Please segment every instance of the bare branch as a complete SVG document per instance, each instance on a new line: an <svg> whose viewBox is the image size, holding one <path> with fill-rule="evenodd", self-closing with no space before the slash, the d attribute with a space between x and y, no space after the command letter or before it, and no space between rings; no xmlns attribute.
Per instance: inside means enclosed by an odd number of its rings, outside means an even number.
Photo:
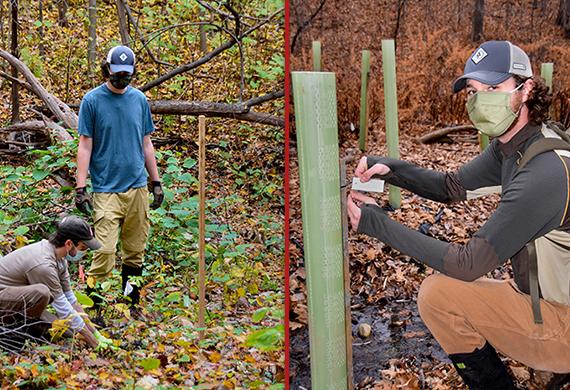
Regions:
<svg viewBox="0 0 570 390"><path fill-rule="evenodd" d="M21 61L4 50L0 50L0 56L6 60L22 74L30 85L32 91L44 102L51 112L55 115L58 120L62 121L67 128L77 128L78 122L78 117L71 109L55 96L51 94L44 88L25 64ZM66 139L73 139L66 131L65 134L61 134L62 137Z"/></svg>
<svg viewBox="0 0 570 390"><path fill-rule="evenodd" d="M32 92L33 92L31 87L30 84L23 80L12 76L3 71L0 71L0 76L3 77L12 82L15 82L19 84L28 90Z"/></svg>
<svg viewBox="0 0 570 390"><path fill-rule="evenodd" d="M198 67L211 60L226 50L235 45L238 41L233 37L231 39L192 63L183 65L151 81L139 88L143 92L147 91L174 77L179 74L187 72ZM259 23L248 30L241 34L240 39L250 34L269 22L277 15L283 11L283 7L281 9L275 12Z"/></svg>
<svg viewBox="0 0 570 390"><path fill-rule="evenodd" d="M143 44L143 48L145 48L147 52L154 62L158 63L163 65L172 67L174 65L164 61L157 59L152 52L148 46L135 18L133 16L130 8L125 0L116 0L121 2L126 12L131 23L135 28L136 33Z"/></svg>
<svg viewBox="0 0 570 390"><path fill-rule="evenodd" d="M250 99L243 103L245 106L250 107L261 104L268 101L284 97L284 91L285 90L281 89L280 90L274 91L270 93Z"/></svg>

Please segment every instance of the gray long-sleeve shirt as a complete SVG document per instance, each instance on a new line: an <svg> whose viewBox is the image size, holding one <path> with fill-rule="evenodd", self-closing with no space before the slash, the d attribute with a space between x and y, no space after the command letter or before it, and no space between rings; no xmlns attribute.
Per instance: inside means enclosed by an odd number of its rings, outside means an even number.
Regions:
<svg viewBox="0 0 570 390"><path fill-rule="evenodd" d="M368 157L368 167L380 162L390 167L391 173L381 177L391 184L402 187L431 200L447 203L466 199L467 192L484 187L502 185L501 202L489 219L473 237L464 245L445 242L426 236L391 219L377 205L363 205L358 232L373 236L404 253L449 276L463 280L471 281L486 274L511 258L515 273L515 279L520 289L528 293L527 260L526 244L556 228L564 229L568 222L567 210L569 191L568 164L570 160L552 151L543 153L535 157L522 169L518 170L518 161L530 145L544 136L541 131L541 127L528 124L507 143L502 144L496 138L483 153L453 173L444 173L422 168L401 160Z"/></svg>

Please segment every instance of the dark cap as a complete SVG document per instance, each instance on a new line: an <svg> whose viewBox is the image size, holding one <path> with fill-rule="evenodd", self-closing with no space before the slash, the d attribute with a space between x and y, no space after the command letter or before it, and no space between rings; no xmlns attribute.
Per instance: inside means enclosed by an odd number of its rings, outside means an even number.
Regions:
<svg viewBox="0 0 570 390"><path fill-rule="evenodd" d="M60 222L58 226L58 231L64 238L72 240L74 242L83 242L88 247L93 250L97 250L101 247L101 243L95 238L92 230L88 223L82 219L76 216L65 216Z"/></svg>
<svg viewBox="0 0 570 390"><path fill-rule="evenodd" d="M514 75L519 75L528 78L533 76L532 69L528 55L522 49L508 41L487 41L480 46L470 57L466 62L463 75L456 79L453 85L453 92L456 93L465 88L468 79L472 79L488 85L496 85L506 80Z"/></svg>
<svg viewBox="0 0 570 390"><path fill-rule="evenodd" d="M116 46L111 49L108 53L106 61L109 65L110 69L112 73L127 72L131 74L134 72L135 58L134 52L128 47L124 46Z"/></svg>

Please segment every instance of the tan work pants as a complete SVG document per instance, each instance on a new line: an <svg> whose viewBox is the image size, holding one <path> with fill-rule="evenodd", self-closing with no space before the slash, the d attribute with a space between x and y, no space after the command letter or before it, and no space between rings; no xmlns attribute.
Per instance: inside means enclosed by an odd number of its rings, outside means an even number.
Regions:
<svg viewBox="0 0 570 390"><path fill-rule="evenodd" d="M535 324L531 305L530 296L519 291L512 281L502 281L484 278L471 282L465 282L440 274L429 276L422 284L418 297L418 306L421 317L439 343L448 354L469 353L484 346L486 340L497 350L507 356L537 370L564 373L570 373L570 307L542 300L541 305L543 324Z"/></svg>
<svg viewBox="0 0 570 390"><path fill-rule="evenodd" d="M25 318L39 318L50 301L50 292L48 287L43 284L36 284L27 286L7 287L0 291L0 322L10 322L10 318L17 313L25 315Z"/></svg>
<svg viewBox="0 0 570 390"><path fill-rule="evenodd" d="M119 238L121 243L121 255L123 263L133 267L142 267L144 253L150 225L148 217L149 204L148 199L148 191L145 186L140 188L130 189L124 193L93 193L93 200L95 235L103 246L93 253L93 260L87 275L93 276L99 281L103 280L110 275L115 265L115 255Z"/></svg>

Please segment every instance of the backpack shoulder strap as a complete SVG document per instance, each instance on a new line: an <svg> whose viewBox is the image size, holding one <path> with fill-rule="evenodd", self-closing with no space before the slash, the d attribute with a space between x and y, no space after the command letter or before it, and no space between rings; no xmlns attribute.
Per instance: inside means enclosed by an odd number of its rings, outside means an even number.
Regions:
<svg viewBox="0 0 570 390"><path fill-rule="evenodd" d="M520 159L518 169L522 169L528 162L538 155L549 151L556 150L566 150L570 151L570 136L566 133L562 131L555 127L548 127L552 130L562 138L545 138L538 140L532 144L528 148Z"/></svg>

